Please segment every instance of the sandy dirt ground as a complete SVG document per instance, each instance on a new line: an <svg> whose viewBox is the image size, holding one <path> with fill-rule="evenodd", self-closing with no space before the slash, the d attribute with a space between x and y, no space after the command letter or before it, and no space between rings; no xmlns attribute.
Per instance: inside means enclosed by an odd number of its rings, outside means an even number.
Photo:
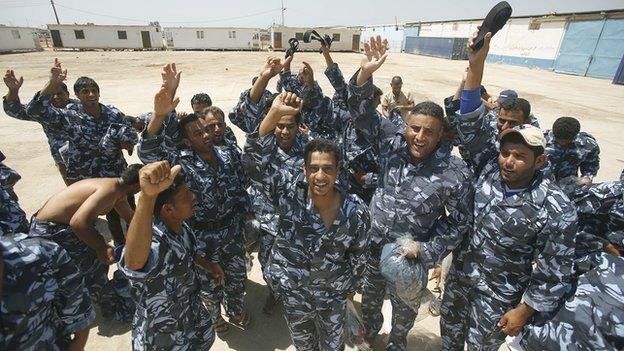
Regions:
<svg viewBox="0 0 624 351"><path fill-rule="evenodd" d="M0 70L13 69L26 80L20 93L24 104L43 86L54 58L58 57L68 70L68 84L70 88L77 77L84 75L92 77L100 84L102 103L114 105L131 116L151 111L153 96L159 87L161 66L169 62L176 62L182 72L182 81L178 93L182 101L178 109L190 111L190 99L195 92L206 92L211 96L214 104L227 112L235 105L241 92L251 86L251 79L257 72L269 53L263 52L47 52L5 55L0 56ZM624 97L624 86L613 85L606 80L564 75L538 70L489 63L486 69L484 83L490 93L495 94L504 89L513 89L531 102L534 114L539 117L542 127L549 128L555 119L561 116L573 116L581 120L582 130L589 132L599 141L601 148L601 167L596 181L616 180L624 167L624 139L620 134L624 129L624 113L621 108ZM30 217L50 196L64 186L52 160L44 135L38 124L14 120L0 113L0 149L7 156L6 164L18 171L23 177L15 189L20 198L20 203ZM385 91L389 89L390 78L395 75L403 76L404 89L413 93L417 101L428 99L440 103L444 97L453 94L467 62L393 53L375 76L375 83ZM263 316L260 310L266 294L266 289L259 270L259 264L255 261L247 287L247 305L252 314L252 326L245 332L232 329L226 337L215 342L213 350L292 350L285 323L278 310L272 317ZM131 332L129 326L98 319L91 332L87 350L131 350ZM410 333L409 350L436 350L440 348L438 318L429 316L418 322ZM327 96L334 92L323 74L325 62L319 53L298 53L293 64L293 71L298 70L302 60L310 63L315 70L315 76ZM334 58L348 79L358 65L361 55L350 53L335 53ZM389 330L390 309L387 305L383 310L387 320L382 330L382 334ZM375 349L382 350L385 337L381 336L376 342ZM233 126L241 146L245 135ZM127 158L132 161L139 161L134 155ZM274 90L274 80L269 84L269 89ZM98 228L105 228L105 223L99 223Z"/></svg>

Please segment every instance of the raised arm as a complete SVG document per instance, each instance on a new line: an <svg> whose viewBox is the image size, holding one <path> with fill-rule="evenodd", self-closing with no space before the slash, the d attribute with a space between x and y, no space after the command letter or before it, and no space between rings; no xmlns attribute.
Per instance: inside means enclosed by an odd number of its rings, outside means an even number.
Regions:
<svg viewBox="0 0 624 351"><path fill-rule="evenodd" d="M100 214L106 213L111 204L114 200L114 195L103 191L96 191L79 207L70 220L69 225L76 236L90 248L95 251L98 258L105 264L110 265L115 262L113 248L107 244L103 237L99 234L95 227L95 222Z"/></svg>
<svg viewBox="0 0 624 351"><path fill-rule="evenodd" d="M4 82L8 89L7 94L3 98L3 108L6 114L10 117L21 120L31 120L31 118L27 115L25 106L21 104L19 97L19 90L24 82L23 77L17 78L13 70L7 70L3 78Z"/></svg>
<svg viewBox="0 0 624 351"><path fill-rule="evenodd" d="M154 98L154 109L153 116L144 132L142 133L138 148L138 154L140 159L145 163L155 162L167 159L171 160L173 158L172 154L176 151L164 145L164 137L161 132L165 118L176 118L170 115L179 103L179 98L172 98L164 84Z"/></svg>
<svg viewBox="0 0 624 351"><path fill-rule="evenodd" d="M250 99L254 104L258 104L263 94L267 87L269 81L278 74L282 70L283 66L280 59L276 57L269 57L264 65L261 69L258 79L254 83L250 92Z"/></svg>
<svg viewBox="0 0 624 351"><path fill-rule="evenodd" d="M139 175L141 191L139 196L135 213L128 229L124 253L125 266L129 269L135 271L141 270L147 263L152 242L153 229L152 228L154 208L158 194L170 187L176 176L181 170L181 166L178 165L171 168L166 160L146 165L140 170Z"/></svg>
<svg viewBox="0 0 624 351"><path fill-rule="evenodd" d="M61 129L65 129L69 128L69 123L63 110L54 107L51 102L52 94L57 90L60 85L67 77L67 70L62 68L61 62L55 59L54 64L50 71L49 79L44 86L33 98L27 106L26 113L34 120L43 124L54 125Z"/></svg>

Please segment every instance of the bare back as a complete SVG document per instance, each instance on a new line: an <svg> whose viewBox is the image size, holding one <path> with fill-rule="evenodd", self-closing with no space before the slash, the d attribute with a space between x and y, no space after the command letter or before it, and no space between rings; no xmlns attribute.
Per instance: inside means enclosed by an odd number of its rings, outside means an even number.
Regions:
<svg viewBox="0 0 624 351"><path fill-rule="evenodd" d="M99 215L107 214L115 205L118 200L125 198L126 194L121 189L118 182L118 178L93 178L79 181L56 193L48 200L38 212L36 216L39 219L58 223L69 224L74 215L84 203L91 199L97 202L97 209L94 220Z"/></svg>

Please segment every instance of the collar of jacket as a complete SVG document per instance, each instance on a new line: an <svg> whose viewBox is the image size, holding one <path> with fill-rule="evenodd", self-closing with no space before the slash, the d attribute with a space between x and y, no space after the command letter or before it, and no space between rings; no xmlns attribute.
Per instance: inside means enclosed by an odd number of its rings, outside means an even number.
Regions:
<svg viewBox="0 0 624 351"><path fill-rule="evenodd" d="M500 174L500 169L497 165L492 173L491 180L491 191L490 198L506 202L507 206L516 207L520 207L528 202L533 204L537 207L541 207L547 200L548 191L551 184L550 180L544 177L541 171L537 170L529 186L525 190L510 197L504 198L504 184Z"/></svg>

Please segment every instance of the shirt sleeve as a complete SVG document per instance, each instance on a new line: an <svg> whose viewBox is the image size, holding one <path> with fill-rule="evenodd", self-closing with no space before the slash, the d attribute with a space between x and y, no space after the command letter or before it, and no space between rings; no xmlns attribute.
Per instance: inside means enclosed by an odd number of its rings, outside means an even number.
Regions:
<svg viewBox="0 0 624 351"><path fill-rule="evenodd" d="M474 188L471 179L467 177L463 182L458 184L453 190L448 199L446 206L447 214L437 222L431 240L422 244L422 261L428 269L432 268L459 245L469 233L470 227L473 217L474 195Z"/></svg>
<svg viewBox="0 0 624 351"><path fill-rule="evenodd" d="M586 143L585 147L586 147L588 151L586 157L582 161L580 165L580 172L582 177L586 177L592 179L597 175L600 165L600 149L598 144L594 138L586 134Z"/></svg>
<svg viewBox="0 0 624 351"><path fill-rule="evenodd" d="M247 89L241 93L240 97L238 102L228 115L230 121L245 133L251 133L257 128L265 116L265 112L271 93L265 90L262 95L258 103L254 103L251 99L250 94L251 89Z"/></svg>
<svg viewBox="0 0 624 351"><path fill-rule="evenodd" d="M577 213L567 198L555 195L549 197L550 204L549 219L546 226L537 238L536 247L537 256L529 284L524 294L524 302L537 311L546 312L555 310L564 294L571 283L574 259L577 224Z"/></svg>
<svg viewBox="0 0 624 351"><path fill-rule="evenodd" d="M32 120L26 112L26 105L22 105L19 99L8 101L7 102L6 97L3 97L3 108L6 115L12 118L20 120L28 121Z"/></svg>
<svg viewBox="0 0 624 351"><path fill-rule="evenodd" d="M147 137L147 127L142 133L138 145L138 155L140 160L145 164L166 160L173 164L177 161L177 154L178 150L175 149L175 145L167 145L165 141L164 127L163 126L156 135ZM171 113L166 119L177 119L177 115L175 113ZM163 125L167 125L166 121Z"/></svg>
<svg viewBox="0 0 624 351"><path fill-rule="evenodd" d="M482 103L480 92L480 88L474 88L476 89L464 90L462 91L460 99L460 114L466 114L475 111Z"/></svg>
<svg viewBox="0 0 624 351"><path fill-rule="evenodd" d="M127 267L125 257L126 247L123 249L121 257L118 263L118 267L130 280L141 281L151 279L160 273L164 269L163 264L166 253L159 241L154 238L153 236L147 261L142 269L138 270L132 270Z"/></svg>
<svg viewBox="0 0 624 351"><path fill-rule="evenodd" d="M43 125L52 126L55 128L62 130L68 130L70 126L67 114L71 114L69 110L55 108L51 102L52 95L43 95L38 91L26 107L26 113L31 119L40 123Z"/></svg>

